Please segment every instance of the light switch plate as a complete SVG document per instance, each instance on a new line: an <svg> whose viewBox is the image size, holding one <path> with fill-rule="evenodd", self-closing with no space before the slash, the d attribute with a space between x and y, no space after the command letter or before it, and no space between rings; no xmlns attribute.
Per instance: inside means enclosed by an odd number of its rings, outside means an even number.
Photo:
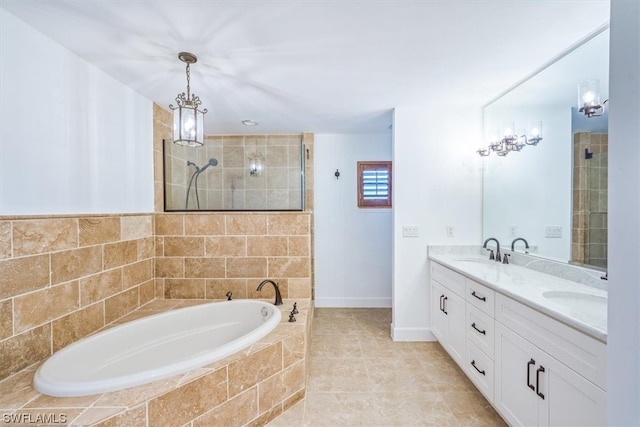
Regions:
<svg viewBox="0 0 640 427"><path fill-rule="evenodd" d="M562 226L546 226L545 229L545 237L548 238L561 238L562 236Z"/></svg>
<svg viewBox="0 0 640 427"><path fill-rule="evenodd" d="M455 235L455 227L451 225L447 225L446 228L446 233L447 237L454 237Z"/></svg>
<svg viewBox="0 0 640 427"><path fill-rule="evenodd" d="M407 225L403 226L403 237L419 237L419 226L413 225Z"/></svg>

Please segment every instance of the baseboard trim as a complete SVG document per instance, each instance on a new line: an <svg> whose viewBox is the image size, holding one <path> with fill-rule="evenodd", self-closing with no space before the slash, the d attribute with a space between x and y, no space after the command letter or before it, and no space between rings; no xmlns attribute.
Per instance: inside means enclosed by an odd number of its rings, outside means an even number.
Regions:
<svg viewBox="0 0 640 427"><path fill-rule="evenodd" d="M314 302L315 308L392 308L392 302L391 298L316 298Z"/></svg>
<svg viewBox="0 0 640 427"><path fill-rule="evenodd" d="M437 341L437 340L430 328L402 328L396 327L391 323L391 336L394 341Z"/></svg>

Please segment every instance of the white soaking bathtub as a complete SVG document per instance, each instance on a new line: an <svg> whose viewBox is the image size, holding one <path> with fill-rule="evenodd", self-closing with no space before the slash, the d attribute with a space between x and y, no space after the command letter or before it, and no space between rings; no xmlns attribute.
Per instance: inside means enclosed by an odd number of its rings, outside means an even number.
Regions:
<svg viewBox="0 0 640 427"><path fill-rule="evenodd" d="M272 304L257 300L234 300L209 303L173 310L132 321L106 330L78 341L53 354L37 371L34 377L34 388L44 394L57 397L84 396L118 390L147 383L198 368L230 355L250 345L265 336L280 323L281 315L280 310Z"/></svg>

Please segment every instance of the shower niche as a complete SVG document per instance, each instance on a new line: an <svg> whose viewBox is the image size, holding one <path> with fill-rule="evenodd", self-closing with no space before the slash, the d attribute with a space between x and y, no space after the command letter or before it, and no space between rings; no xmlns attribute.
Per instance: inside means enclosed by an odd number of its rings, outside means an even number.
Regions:
<svg viewBox="0 0 640 427"><path fill-rule="evenodd" d="M302 211L304 207L304 180L305 152L302 134L293 135L259 135L207 136L202 147L187 147L174 144L169 140L163 141L164 161L164 211Z"/></svg>

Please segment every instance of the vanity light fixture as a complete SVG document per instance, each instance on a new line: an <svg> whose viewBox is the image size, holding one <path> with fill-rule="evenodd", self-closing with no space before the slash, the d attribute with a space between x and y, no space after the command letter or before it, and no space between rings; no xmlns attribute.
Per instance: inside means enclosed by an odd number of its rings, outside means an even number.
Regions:
<svg viewBox="0 0 640 427"><path fill-rule="evenodd" d="M489 156L492 151L497 155L503 157L509 153L514 151L519 152L527 145L537 145L542 139L542 122L532 122L529 128L528 134L518 135L515 131L515 127L513 123L508 123L504 125L501 139L490 138L494 142L490 142L487 148L482 147L476 151L481 157Z"/></svg>
<svg viewBox="0 0 640 427"><path fill-rule="evenodd" d="M178 57L182 62L186 63L187 91L179 94L175 98L177 106L169 105L169 107L173 112L173 142L178 145L194 147L202 146L204 142L204 115L208 110L199 108L202 103L199 97L192 93L190 87L190 65L197 62L197 56L188 52L179 52Z"/></svg>
<svg viewBox="0 0 640 427"><path fill-rule="evenodd" d="M585 114L589 118L603 115L605 111L605 105L609 100L608 98L601 103L600 102L599 83L598 79L594 79L579 83L579 111Z"/></svg>

